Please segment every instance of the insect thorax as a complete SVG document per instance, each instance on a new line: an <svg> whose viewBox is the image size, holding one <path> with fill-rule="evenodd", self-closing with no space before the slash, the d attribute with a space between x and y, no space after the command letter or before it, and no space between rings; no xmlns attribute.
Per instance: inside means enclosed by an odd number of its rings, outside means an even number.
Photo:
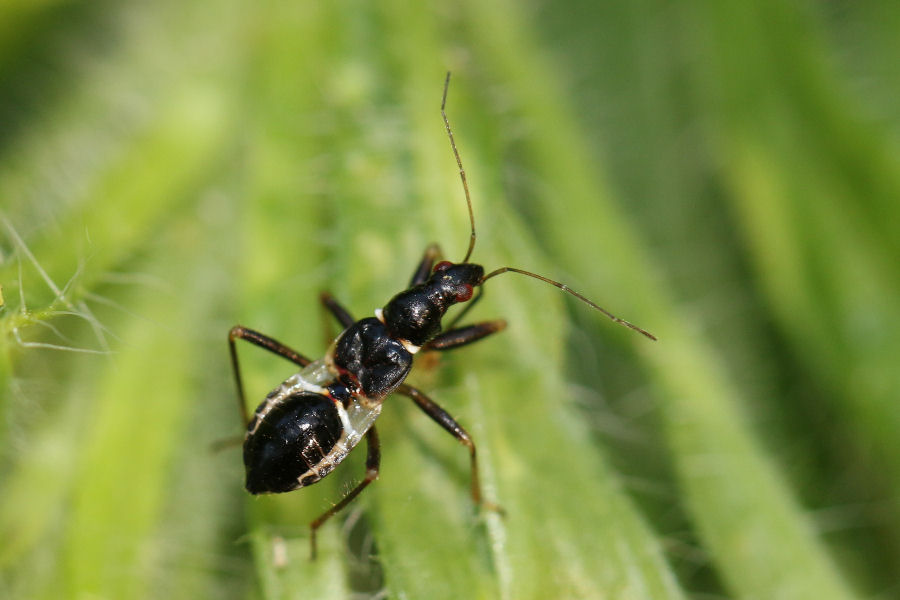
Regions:
<svg viewBox="0 0 900 600"><path fill-rule="evenodd" d="M381 399L390 393L403 382L412 365L413 356L400 341L389 336L386 326L378 318L370 317L356 322L345 330L335 343L331 359L339 373L350 377L352 385L357 387L363 396L373 399Z"/></svg>

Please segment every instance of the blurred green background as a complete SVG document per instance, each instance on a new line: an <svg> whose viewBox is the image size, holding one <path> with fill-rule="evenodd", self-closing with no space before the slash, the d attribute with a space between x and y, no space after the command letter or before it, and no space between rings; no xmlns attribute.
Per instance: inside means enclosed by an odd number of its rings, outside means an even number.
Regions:
<svg viewBox="0 0 900 600"><path fill-rule="evenodd" d="M900 4L875 0L835 1L438 2L48 1L0 5L0 290L0 598L900 598L900 235L900 70ZM446 356L410 379L456 416L478 442L486 495L505 507L508 516L478 515L470 504L466 451L401 397L389 399L379 423L383 447L382 478L320 533L320 560L308 562L308 523L363 476L363 451L314 488L276 497L252 498L243 491L239 448L210 452L212 443L241 433L225 343L228 329L237 322L269 334L311 356L322 354L329 334L316 295L327 288L361 318L403 287L427 242L436 241L457 261L466 249L468 226L462 192L438 111L444 72L454 71L448 109L473 193L479 238L473 259L489 267L516 265L562 280L605 307L660 336L653 344L550 287L516 275L496 279L472 318L508 318L505 334ZM241 353L249 395L257 400L292 371L291 365L248 345Z"/></svg>

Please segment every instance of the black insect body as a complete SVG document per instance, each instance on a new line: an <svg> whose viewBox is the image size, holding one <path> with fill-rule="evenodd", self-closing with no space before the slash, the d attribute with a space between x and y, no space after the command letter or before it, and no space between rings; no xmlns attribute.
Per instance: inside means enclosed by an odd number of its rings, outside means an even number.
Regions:
<svg viewBox="0 0 900 600"><path fill-rule="evenodd" d="M468 434L450 415L419 390L404 383L417 353L424 350L442 351L469 344L506 328L505 320L492 320L456 328L456 323L477 303L485 280L508 271L543 280L575 296L612 319L655 340L651 334L611 314L563 284L517 268L503 267L486 275L482 266L467 262L475 244L474 219L465 175L444 110L449 74L445 83L441 112L459 169L469 210L471 234L468 252L462 262L437 261L442 253L436 245L429 246L412 277L409 288L393 297L375 316L356 320L327 293L320 297L324 305L345 328L321 359L311 360L270 337L238 325L229 332L229 344L241 411L246 425L243 455L246 472L246 489L253 494L288 492L315 483L330 473L365 436L368 449L365 478L337 504L310 523L312 556L316 556L316 530L357 496L378 474L380 459L379 439L374 424L381 412L383 401L391 392L407 396L430 417L469 449L471 465L471 494L476 504L496 509L495 505L482 501L475 446ZM235 342L242 338L296 363L302 368L270 393L251 417L247 413ZM442 319L451 305L472 301L443 330Z"/></svg>

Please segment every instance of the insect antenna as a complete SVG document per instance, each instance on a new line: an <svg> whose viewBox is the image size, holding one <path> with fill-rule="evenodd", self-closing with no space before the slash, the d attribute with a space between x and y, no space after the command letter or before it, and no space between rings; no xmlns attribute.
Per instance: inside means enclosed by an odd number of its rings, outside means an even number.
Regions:
<svg viewBox="0 0 900 600"><path fill-rule="evenodd" d="M546 282L570 294L600 312L613 321L631 329L654 341L658 341L656 337L647 331L629 322L614 315L566 285L535 273L511 267L501 267L482 277L480 284L493 277L508 272L518 273L524 275Z"/></svg>
<svg viewBox="0 0 900 600"><path fill-rule="evenodd" d="M476 237L475 224L473 211L467 179L451 128L449 121L446 115L445 109L451 73L448 71L446 76L441 106L441 113L450 142L453 153L459 169L460 176L465 193L471 229L470 239L468 249L464 258L460 263L466 263L472 254L475 245Z"/></svg>

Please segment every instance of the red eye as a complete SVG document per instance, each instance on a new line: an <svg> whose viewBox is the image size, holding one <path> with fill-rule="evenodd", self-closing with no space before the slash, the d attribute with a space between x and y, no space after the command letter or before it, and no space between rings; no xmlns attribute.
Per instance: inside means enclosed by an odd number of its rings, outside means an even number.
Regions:
<svg viewBox="0 0 900 600"><path fill-rule="evenodd" d="M441 261L434 266L433 272L443 271L453 266L453 263L449 261Z"/></svg>
<svg viewBox="0 0 900 600"><path fill-rule="evenodd" d="M457 302L464 302L469 300L473 295L473 286L468 284L462 284L458 289L456 298Z"/></svg>

